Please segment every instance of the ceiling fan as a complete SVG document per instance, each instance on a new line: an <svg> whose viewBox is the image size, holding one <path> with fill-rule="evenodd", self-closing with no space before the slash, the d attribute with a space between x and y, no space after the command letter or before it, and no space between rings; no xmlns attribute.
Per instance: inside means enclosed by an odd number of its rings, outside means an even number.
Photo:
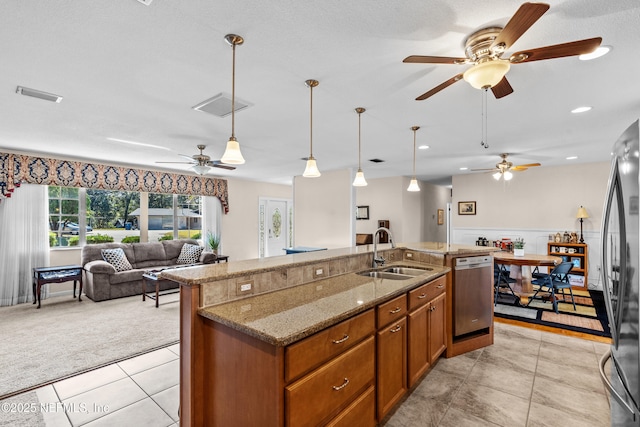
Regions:
<svg viewBox="0 0 640 427"><path fill-rule="evenodd" d="M409 56L402 61L406 63L455 64L473 64L472 67L419 96L415 100L423 100L428 98L456 82L463 79L470 83L475 89L491 89L496 98L501 98L512 93L513 89L505 77L512 64L572 56L590 53L600 46L602 38L598 37L516 52L507 59L502 59L502 55L551 7L544 3L523 3L504 27L492 27L481 29L468 36L465 42L465 57L421 56L417 55Z"/></svg>
<svg viewBox="0 0 640 427"><path fill-rule="evenodd" d="M193 169L196 173L200 175L204 175L208 172L211 167L215 167L230 170L235 170L236 168L232 166L224 164L219 160L210 160L210 156L203 154L203 150L207 147L201 144L196 146L200 151L200 153L192 156L190 156L179 154L180 156L185 158L190 161L174 162L155 162L158 163L170 163L191 164Z"/></svg>
<svg viewBox="0 0 640 427"><path fill-rule="evenodd" d="M492 176L498 181L501 177L506 181L507 181L513 178L512 172L516 171L522 171L526 170L531 167L536 167L542 165L539 163L533 163L518 165L513 166L513 163L507 160L508 153L504 153L500 155L502 159L499 163L496 164L495 168L483 169L471 169L471 171L483 171L494 172Z"/></svg>

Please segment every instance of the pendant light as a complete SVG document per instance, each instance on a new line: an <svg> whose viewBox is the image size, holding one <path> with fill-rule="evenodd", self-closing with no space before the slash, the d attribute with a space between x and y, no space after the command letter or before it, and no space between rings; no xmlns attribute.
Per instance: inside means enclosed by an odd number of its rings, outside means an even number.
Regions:
<svg viewBox="0 0 640 427"><path fill-rule="evenodd" d="M357 187L368 186L363 172L361 168L361 114L366 111L365 108L357 107L355 110L358 115L358 169L354 180L352 185Z"/></svg>
<svg viewBox="0 0 640 427"><path fill-rule="evenodd" d="M319 81L310 79L305 81L306 86L310 88L310 154L307 161L305 170L302 177L308 177L312 178L322 176L317 166L315 158L313 156L313 142L312 144L313 136L313 88L319 85Z"/></svg>
<svg viewBox="0 0 640 427"><path fill-rule="evenodd" d="M414 133L413 156L413 176L407 189L407 191L412 192L419 192L420 190L416 177L415 169L416 151L416 131L421 127L417 126L414 126L410 128Z"/></svg>
<svg viewBox="0 0 640 427"><path fill-rule="evenodd" d="M241 36L233 34L229 34L225 36L225 41L232 46L233 55L232 76L232 94L231 107L232 129L231 136L227 143L225 151L220 161L226 164L244 164L245 160L241 153L239 144L235 137L235 53L236 45L241 45L244 41Z"/></svg>

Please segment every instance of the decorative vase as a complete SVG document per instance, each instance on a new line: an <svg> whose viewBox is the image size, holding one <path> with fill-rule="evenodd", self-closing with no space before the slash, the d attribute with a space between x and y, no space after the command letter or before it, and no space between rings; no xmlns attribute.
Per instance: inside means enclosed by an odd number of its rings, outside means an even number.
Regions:
<svg viewBox="0 0 640 427"><path fill-rule="evenodd" d="M514 256L519 257L523 257L524 255L524 248L519 249L515 248L514 249Z"/></svg>

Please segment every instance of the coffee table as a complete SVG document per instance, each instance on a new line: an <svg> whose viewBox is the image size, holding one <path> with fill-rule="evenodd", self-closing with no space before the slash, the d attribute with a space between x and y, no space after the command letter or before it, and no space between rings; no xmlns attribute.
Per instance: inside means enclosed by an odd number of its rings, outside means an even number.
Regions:
<svg viewBox="0 0 640 427"><path fill-rule="evenodd" d="M142 290L142 300L145 301L147 296L151 299L155 300L155 305L157 309L159 306L160 287L160 283L163 279L160 277L162 271L166 269L161 269L148 270L143 273ZM155 295L151 294L147 294L148 285L155 284ZM163 295L171 294L179 292L179 287L178 289L172 290L163 291ZM176 268L174 267L167 267L170 268Z"/></svg>

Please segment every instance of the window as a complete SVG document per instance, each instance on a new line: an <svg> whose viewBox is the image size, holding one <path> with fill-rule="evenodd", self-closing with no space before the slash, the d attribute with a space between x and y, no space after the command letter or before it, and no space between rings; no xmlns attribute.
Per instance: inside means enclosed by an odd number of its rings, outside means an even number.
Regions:
<svg viewBox="0 0 640 427"><path fill-rule="evenodd" d="M50 247L77 246L86 241L86 244L113 242L131 243L140 241L140 218L142 211L140 193L136 192L101 190L49 186L49 197ZM177 238L187 238L200 239L202 224L202 196L162 194L148 193L148 242ZM80 226L80 222L86 222L84 229ZM87 203L79 203L84 199ZM86 217L86 221L79 220ZM174 228L174 216L176 219Z"/></svg>

